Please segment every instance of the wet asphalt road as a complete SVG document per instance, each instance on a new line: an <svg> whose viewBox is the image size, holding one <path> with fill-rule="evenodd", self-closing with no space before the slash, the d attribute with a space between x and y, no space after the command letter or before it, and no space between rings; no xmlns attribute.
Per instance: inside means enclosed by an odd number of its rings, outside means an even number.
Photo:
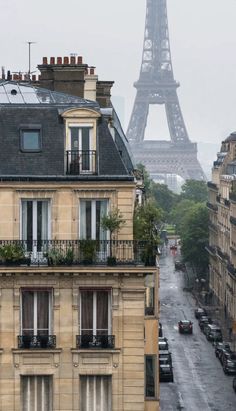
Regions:
<svg viewBox="0 0 236 411"><path fill-rule="evenodd" d="M233 377L225 375L219 361L215 356L214 348L207 340L204 334L199 329L198 322L194 316L194 310L196 307L195 301L190 292L183 291L184 285L184 274L180 271L174 271L174 260L179 259L178 255L174 256L169 248L165 248L160 259L160 301L161 305L160 312L160 318L163 328L163 335L168 338L174 369L174 383L160 383L160 397L161 411L185 410L188 411L236 411L236 395L232 387L232 383ZM187 335L179 334L177 324L180 319L191 319L193 322L193 335Z"/></svg>

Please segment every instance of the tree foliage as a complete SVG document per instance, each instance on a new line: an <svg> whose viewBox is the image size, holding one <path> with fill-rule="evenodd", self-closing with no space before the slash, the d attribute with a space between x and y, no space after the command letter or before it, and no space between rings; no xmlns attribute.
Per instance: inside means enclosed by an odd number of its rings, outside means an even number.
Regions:
<svg viewBox="0 0 236 411"><path fill-rule="evenodd" d="M180 231L181 239L181 250L184 261L191 263L196 269L199 274L204 273L208 268L208 254L205 249L208 242L209 233L208 228L208 211L205 205L199 203L191 206L182 221L181 232Z"/></svg>
<svg viewBox="0 0 236 411"><path fill-rule="evenodd" d="M193 200L186 199L182 199L171 211L169 217L170 221L176 226L176 233L180 234L184 220L185 220L188 213L191 212L192 207L196 204Z"/></svg>
<svg viewBox="0 0 236 411"><path fill-rule="evenodd" d="M206 202L207 200L208 193L207 189L207 185L205 181L201 181L190 179L184 183L182 187L182 191L180 195L181 199L186 199L191 200L197 202Z"/></svg>
<svg viewBox="0 0 236 411"><path fill-rule="evenodd" d="M142 206L137 206L135 210L134 217L134 238L141 240L148 240L154 244L158 244L159 240L158 229L160 225L162 220L163 214L162 210L155 205L152 201L148 201Z"/></svg>

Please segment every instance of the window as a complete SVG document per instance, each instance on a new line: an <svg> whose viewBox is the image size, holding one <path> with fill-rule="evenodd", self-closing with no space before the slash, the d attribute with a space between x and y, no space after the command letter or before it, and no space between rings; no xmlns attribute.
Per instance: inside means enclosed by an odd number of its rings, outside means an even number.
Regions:
<svg viewBox="0 0 236 411"><path fill-rule="evenodd" d="M156 388L155 390L156 384L156 368L155 363L156 365L155 356L148 355L146 356L145 357L145 396L147 397L151 397L151 398L155 397L155 396Z"/></svg>
<svg viewBox="0 0 236 411"><path fill-rule="evenodd" d="M22 290L21 295L21 329L22 335L36 336L39 335L49 335L51 332L51 312L52 294L50 290Z"/></svg>
<svg viewBox="0 0 236 411"><path fill-rule="evenodd" d="M43 241L48 240L50 236L49 213L49 201L45 200L22 200L21 208L22 212L21 225L21 237L25 242L27 247L27 251L41 251Z"/></svg>
<svg viewBox="0 0 236 411"><path fill-rule="evenodd" d="M152 274L148 274L145 278L145 315L154 315L155 301L155 292L154 279L154 275Z"/></svg>
<svg viewBox="0 0 236 411"><path fill-rule="evenodd" d="M107 214L108 200L80 200L80 239L86 239L107 240L107 233L102 229L101 224L101 220L102 216Z"/></svg>
<svg viewBox="0 0 236 411"><path fill-rule="evenodd" d="M80 410L83 411L112 411L111 376L80 376Z"/></svg>
<svg viewBox="0 0 236 411"><path fill-rule="evenodd" d="M22 411L52 411L52 376L21 376L21 383L22 405Z"/></svg>
<svg viewBox="0 0 236 411"><path fill-rule="evenodd" d="M77 167L79 173L84 171L84 173L94 171L94 158L93 154L91 150L91 134L92 126L84 126L77 127L77 126L70 127L70 135L71 157L71 167Z"/></svg>
<svg viewBox="0 0 236 411"><path fill-rule="evenodd" d="M26 126L27 127L22 127L20 130L20 147L22 151L31 152L36 152L41 151L42 145L41 130L40 126L35 127L37 126L31 128Z"/></svg>
<svg viewBox="0 0 236 411"><path fill-rule="evenodd" d="M81 308L80 310L81 316L80 320L81 328L81 335L107 335L111 334L111 294L110 290L81 290L80 297Z"/></svg>

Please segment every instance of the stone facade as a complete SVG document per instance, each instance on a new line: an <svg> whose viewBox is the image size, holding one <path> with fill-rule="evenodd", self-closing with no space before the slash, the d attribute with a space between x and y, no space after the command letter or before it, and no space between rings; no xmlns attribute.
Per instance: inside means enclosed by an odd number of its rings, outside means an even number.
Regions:
<svg viewBox="0 0 236 411"><path fill-rule="evenodd" d="M209 195L208 207L210 219L209 228L209 245L208 249L210 262L209 269L209 283L212 294L215 301L222 309L225 316L230 318L236 322L236 222L236 197L235 193L236 187L236 134L232 133L226 140L222 142L221 150L218 154L217 160L214 162L212 172L212 181L208 183Z"/></svg>
<svg viewBox="0 0 236 411"><path fill-rule="evenodd" d="M23 102L17 105L0 102L1 145L5 144L5 154L1 156L0 185L0 403L0 411L33 411L40 409L47 411L131 411L159 411L158 352L158 270L154 261L151 266L145 266L143 258L144 244L133 241L133 216L136 193L135 175L130 171L130 160L123 137L119 135L118 143L123 146L124 156L119 151L114 136L119 131L114 119L111 123L116 132L112 135L109 124L96 102L88 107L85 100L74 101L70 104L60 103L63 95L54 94L54 103L46 105L41 102L27 105ZM102 206L105 213L113 209L119 209L126 223L112 239L107 232L101 231ZM31 86L26 90L22 90L19 85L9 82L3 86L12 95L27 92L39 96L40 91ZM85 258L85 245L93 246L91 261ZM78 149L71 149L75 129L78 134ZM152 291L151 311L147 311L147 296ZM111 252L117 263L111 267L107 260ZM89 149L83 150L80 146L88 136ZM22 122L25 139L23 149L20 142ZM39 134L35 132L42 129L42 145L37 146ZM96 167L88 154L96 153ZM75 151L78 157L67 157L67 152ZM147 370L147 357L150 365ZM28 120L31 127L26 127Z"/></svg>

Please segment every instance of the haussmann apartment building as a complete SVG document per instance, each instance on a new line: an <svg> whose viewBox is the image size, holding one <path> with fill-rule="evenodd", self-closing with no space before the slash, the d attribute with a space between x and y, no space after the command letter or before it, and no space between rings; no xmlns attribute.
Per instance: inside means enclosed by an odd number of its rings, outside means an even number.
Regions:
<svg viewBox="0 0 236 411"><path fill-rule="evenodd" d="M99 82L97 76L79 58L72 57L42 64L42 83L5 79L0 80L0 346L0 411L159 411L158 353L158 270L154 258L146 259L146 242L133 240L133 215L136 198L136 179L127 142L116 114L109 101L111 82ZM111 237L110 232L102 228L102 217L113 210L119 210L126 223ZM55 89L62 84L65 90Z"/></svg>

